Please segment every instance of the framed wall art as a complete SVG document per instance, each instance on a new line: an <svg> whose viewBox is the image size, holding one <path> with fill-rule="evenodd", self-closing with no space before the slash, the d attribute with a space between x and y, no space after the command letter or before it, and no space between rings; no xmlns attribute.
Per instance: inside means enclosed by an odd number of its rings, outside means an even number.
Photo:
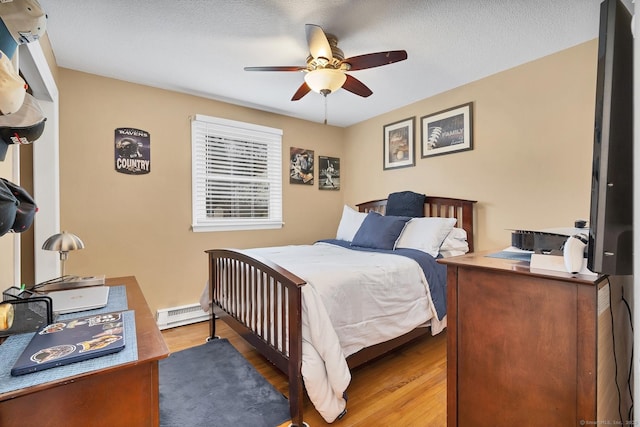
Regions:
<svg viewBox="0 0 640 427"><path fill-rule="evenodd" d="M290 147L290 184L299 184L314 185L314 151L312 150Z"/></svg>
<svg viewBox="0 0 640 427"><path fill-rule="evenodd" d="M319 156L319 176L318 185L320 190L340 190L340 159L335 157Z"/></svg>
<svg viewBox="0 0 640 427"><path fill-rule="evenodd" d="M415 139L414 135L415 117L410 118L383 126L383 170L393 169L405 167L415 166Z"/></svg>
<svg viewBox="0 0 640 427"><path fill-rule="evenodd" d="M421 142L422 158L439 155L469 150L473 150L472 131L472 113L473 107L472 103L468 103L438 112L421 118Z"/></svg>

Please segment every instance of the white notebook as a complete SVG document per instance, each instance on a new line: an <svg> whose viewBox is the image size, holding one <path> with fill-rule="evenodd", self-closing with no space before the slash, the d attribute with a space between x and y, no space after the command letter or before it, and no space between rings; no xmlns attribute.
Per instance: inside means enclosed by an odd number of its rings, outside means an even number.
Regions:
<svg viewBox="0 0 640 427"><path fill-rule="evenodd" d="M91 286L74 289L50 292L46 294L52 299L52 304L53 312L57 314L65 314L101 308L107 305L109 293L109 286Z"/></svg>

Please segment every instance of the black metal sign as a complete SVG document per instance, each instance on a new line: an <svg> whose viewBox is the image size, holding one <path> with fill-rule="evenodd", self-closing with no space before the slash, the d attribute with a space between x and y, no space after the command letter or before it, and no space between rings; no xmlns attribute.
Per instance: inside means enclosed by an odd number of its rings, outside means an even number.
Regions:
<svg viewBox="0 0 640 427"><path fill-rule="evenodd" d="M150 134L142 130L130 128L116 128L114 145L115 147L115 169L117 172L134 175L148 174L150 171Z"/></svg>

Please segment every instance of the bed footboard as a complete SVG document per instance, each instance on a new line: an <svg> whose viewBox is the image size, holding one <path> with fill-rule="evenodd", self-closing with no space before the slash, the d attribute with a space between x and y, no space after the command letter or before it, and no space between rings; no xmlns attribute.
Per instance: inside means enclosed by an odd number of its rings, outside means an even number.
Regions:
<svg viewBox="0 0 640 427"><path fill-rule="evenodd" d="M302 351L301 290L305 281L267 260L245 254L242 250L215 249L206 251L209 257L209 285L213 312L239 334L260 353L289 377L289 400L292 426L303 426L304 389L301 371L302 361ZM215 316L211 318L211 337L215 336Z"/></svg>

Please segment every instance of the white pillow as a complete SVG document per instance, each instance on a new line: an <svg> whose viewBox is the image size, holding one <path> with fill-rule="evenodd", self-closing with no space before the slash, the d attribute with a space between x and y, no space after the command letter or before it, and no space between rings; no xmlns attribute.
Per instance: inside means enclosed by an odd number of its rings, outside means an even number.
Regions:
<svg viewBox="0 0 640 427"><path fill-rule="evenodd" d="M367 213L359 212L346 205L344 205L342 217L339 226L337 230L336 239L351 242L367 215Z"/></svg>
<svg viewBox="0 0 640 427"><path fill-rule="evenodd" d="M467 238L467 233L464 229L455 227L449 233L444 240L442 244L442 248L448 249L453 248L468 247Z"/></svg>
<svg viewBox="0 0 640 427"><path fill-rule="evenodd" d="M464 251L462 250L444 250L440 249L440 254L443 258L447 258L457 256L465 255L468 251L468 249Z"/></svg>
<svg viewBox="0 0 640 427"><path fill-rule="evenodd" d="M407 223L396 244L396 248L405 248L416 249L428 253L434 257L437 257L442 243L448 234L451 232L457 221L455 218L423 217L418 218L413 218Z"/></svg>
<svg viewBox="0 0 640 427"><path fill-rule="evenodd" d="M440 248L440 254L444 257L458 256L466 254L469 250L467 239L467 234L465 230L460 228L453 228L447 236L443 242Z"/></svg>

